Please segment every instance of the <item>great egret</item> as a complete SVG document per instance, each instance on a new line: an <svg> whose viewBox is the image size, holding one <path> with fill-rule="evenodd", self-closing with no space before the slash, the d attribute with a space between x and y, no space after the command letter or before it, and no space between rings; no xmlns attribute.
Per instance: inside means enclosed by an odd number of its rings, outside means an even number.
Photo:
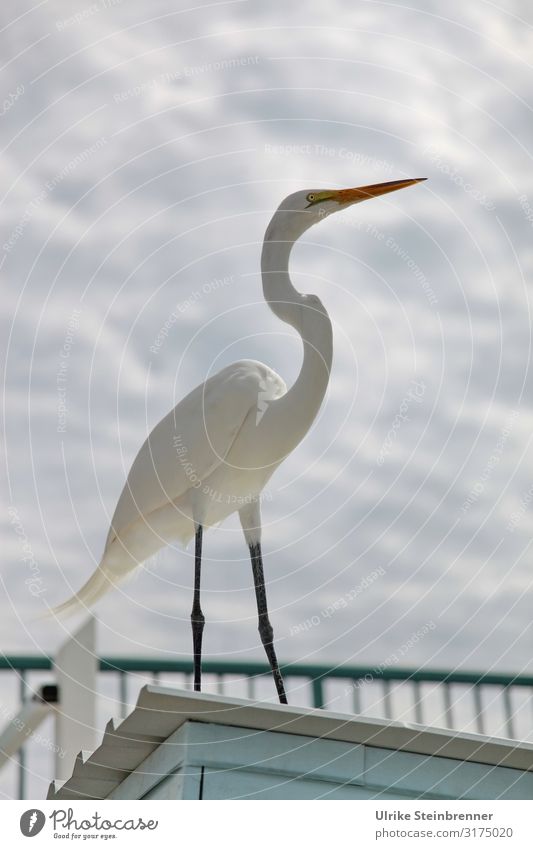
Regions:
<svg viewBox="0 0 533 849"><path fill-rule="evenodd" d="M260 261L265 301L276 316L299 332L303 343L303 361L298 378L289 391L279 375L262 362L241 360L221 370L187 395L152 431L135 458L113 516L102 560L92 575L76 595L52 611L59 614L93 603L143 561L175 539L186 543L195 535L195 564L192 621L195 690L201 690L201 649L205 619L200 604L200 579L203 529L218 523L238 510L251 559L258 612L259 632L270 665L280 702L288 702L273 643L273 631L268 614L261 549L260 494L280 462L300 443L315 419L327 389L332 359L332 326L327 312L317 295L301 294L293 287L288 270L290 252L296 240L315 223L350 205L418 183L421 179L406 179L342 190L297 191L283 200L267 227Z"/></svg>

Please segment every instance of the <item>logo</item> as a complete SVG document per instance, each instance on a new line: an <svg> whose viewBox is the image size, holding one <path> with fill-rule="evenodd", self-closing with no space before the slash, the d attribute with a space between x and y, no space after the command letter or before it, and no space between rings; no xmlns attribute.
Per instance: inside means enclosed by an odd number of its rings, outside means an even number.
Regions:
<svg viewBox="0 0 533 849"><path fill-rule="evenodd" d="M30 809L23 813L20 819L20 829L23 835L27 837L32 837L40 833L45 824L46 818L44 813L38 809Z"/></svg>

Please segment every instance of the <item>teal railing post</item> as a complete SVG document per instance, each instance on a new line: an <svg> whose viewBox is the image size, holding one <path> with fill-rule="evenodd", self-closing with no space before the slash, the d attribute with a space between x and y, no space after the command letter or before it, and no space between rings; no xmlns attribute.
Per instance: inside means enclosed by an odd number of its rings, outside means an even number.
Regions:
<svg viewBox="0 0 533 849"><path fill-rule="evenodd" d="M313 707L323 709L324 707L323 678L319 677L312 679L312 685Z"/></svg>
<svg viewBox="0 0 533 849"><path fill-rule="evenodd" d="M511 699L510 686L506 685L503 691L507 736L512 739L515 739L514 723L514 719Z"/></svg>
<svg viewBox="0 0 533 849"><path fill-rule="evenodd" d="M484 726L483 707L482 702L480 685L476 684L473 689L474 705L475 716L476 722L476 729L479 734L484 734Z"/></svg>

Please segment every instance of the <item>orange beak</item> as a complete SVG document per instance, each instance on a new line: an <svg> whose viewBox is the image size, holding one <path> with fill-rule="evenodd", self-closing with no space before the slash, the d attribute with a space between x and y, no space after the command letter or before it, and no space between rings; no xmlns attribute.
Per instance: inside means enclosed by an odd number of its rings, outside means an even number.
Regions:
<svg viewBox="0 0 533 849"><path fill-rule="evenodd" d="M340 190L333 193L331 199L336 201L340 204L346 204L361 201L386 194L415 184L428 179L426 178L411 179L399 180L370 185L362 187Z"/></svg>

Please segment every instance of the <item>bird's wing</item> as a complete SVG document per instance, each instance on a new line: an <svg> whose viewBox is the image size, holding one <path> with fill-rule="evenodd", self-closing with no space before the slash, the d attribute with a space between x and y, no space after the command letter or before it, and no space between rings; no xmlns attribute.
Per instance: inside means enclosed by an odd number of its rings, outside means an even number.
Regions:
<svg viewBox="0 0 533 849"><path fill-rule="evenodd" d="M224 459L251 409L259 410L265 398L277 398L287 390L281 378L267 366L251 360L244 360L227 367L196 388L159 422L145 441L133 463L114 513L106 544L106 549L126 527L160 507L173 501L207 477Z"/></svg>

